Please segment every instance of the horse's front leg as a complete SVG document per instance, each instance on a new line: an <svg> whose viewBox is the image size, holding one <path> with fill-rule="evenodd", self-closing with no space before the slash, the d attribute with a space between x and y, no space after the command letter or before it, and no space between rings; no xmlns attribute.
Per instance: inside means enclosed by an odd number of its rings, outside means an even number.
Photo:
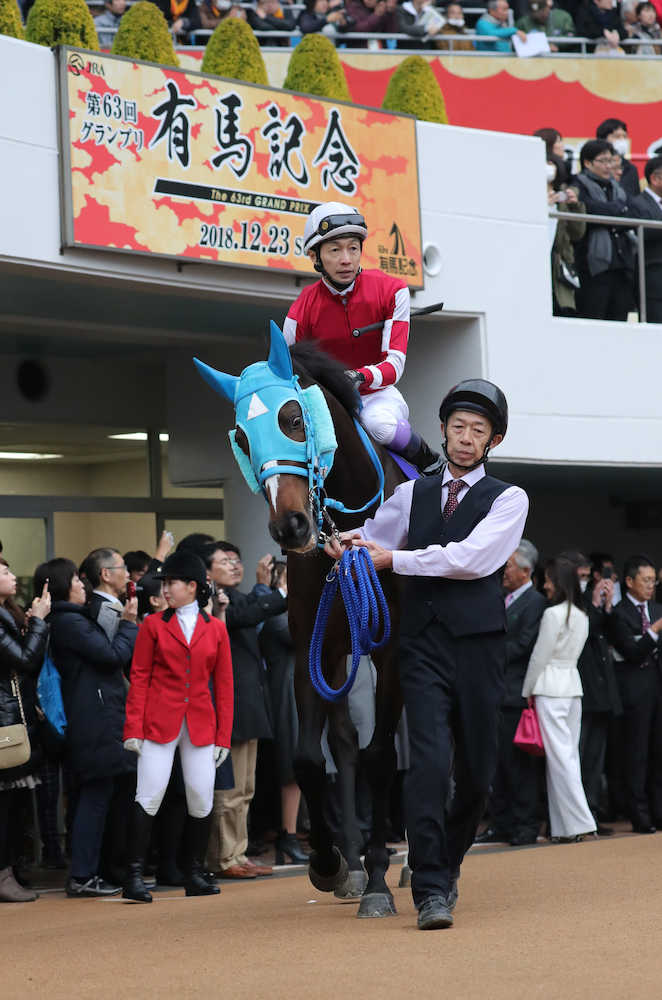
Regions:
<svg viewBox="0 0 662 1000"><path fill-rule="evenodd" d="M329 705L329 745L337 770L336 782L339 794L341 816L338 840L341 851L348 863L349 872L346 881L334 889L336 897L345 901L353 901L361 898L368 879L360 857L364 845L358 822L356 806L357 771L359 759L358 734L349 714L348 701L345 697L341 702ZM341 665L346 665L346 659L343 655Z"/></svg>
<svg viewBox="0 0 662 1000"><path fill-rule="evenodd" d="M392 894L386 883L386 876L389 866L389 856L386 846L386 838L390 801L390 792L396 770L396 758L394 737L400 712L399 684L395 672L394 647L388 648L374 656L378 674L376 696L376 721L373 737L369 745L361 753L362 763L370 785L372 796L372 831L365 858L368 880L358 911L358 917L383 917L396 914L396 910Z"/></svg>
<svg viewBox="0 0 662 1000"><path fill-rule="evenodd" d="M310 823L310 842L312 849L309 861L309 876L313 885L321 891L333 891L338 883L343 881L347 874L347 863L338 849L334 847L333 836L325 816L326 774L321 745L321 736L326 716L326 705L312 688L308 673L307 648L297 652L295 671L295 689L299 721L299 736L294 762L295 777L306 801Z"/></svg>

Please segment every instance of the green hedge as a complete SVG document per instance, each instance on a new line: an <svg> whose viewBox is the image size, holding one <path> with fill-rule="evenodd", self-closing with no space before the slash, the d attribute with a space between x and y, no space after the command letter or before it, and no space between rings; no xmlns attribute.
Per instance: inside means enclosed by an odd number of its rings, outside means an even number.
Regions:
<svg viewBox="0 0 662 1000"><path fill-rule="evenodd" d="M16 0L0 0L0 35L4 35L20 39L24 39L25 35L20 14Z"/></svg>
<svg viewBox="0 0 662 1000"><path fill-rule="evenodd" d="M26 26L26 37L28 41L50 47L58 45L70 45L94 51L99 51L99 43L93 19L84 0L36 0L29 13Z"/></svg>
<svg viewBox="0 0 662 1000"><path fill-rule="evenodd" d="M428 61L420 56L414 55L406 58L398 67L389 82L382 106L385 110L411 114L420 120L444 124L448 124L444 98L434 73Z"/></svg>
<svg viewBox="0 0 662 1000"><path fill-rule="evenodd" d="M114 54L169 66L179 65L166 19L160 9L154 3L142 0L128 9L122 18L111 49Z"/></svg>
<svg viewBox="0 0 662 1000"><path fill-rule="evenodd" d="M346 78L335 47L331 40L324 35L311 33L306 35L295 48L290 59L286 78L283 85L284 89L336 100L351 100Z"/></svg>
<svg viewBox="0 0 662 1000"><path fill-rule="evenodd" d="M252 29L245 21L232 17L227 17L218 25L209 39L201 66L203 72L246 82L268 86L269 82L263 57L256 37Z"/></svg>

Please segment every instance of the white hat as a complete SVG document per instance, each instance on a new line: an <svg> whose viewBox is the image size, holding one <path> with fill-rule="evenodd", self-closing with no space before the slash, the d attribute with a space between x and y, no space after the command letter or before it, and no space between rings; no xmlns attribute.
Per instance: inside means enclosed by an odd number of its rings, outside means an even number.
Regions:
<svg viewBox="0 0 662 1000"><path fill-rule="evenodd" d="M328 239L349 235L358 235L363 241L368 235L367 225L363 217L355 208L342 203L328 202L315 207L307 218L304 231L304 249L306 253Z"/></svg>

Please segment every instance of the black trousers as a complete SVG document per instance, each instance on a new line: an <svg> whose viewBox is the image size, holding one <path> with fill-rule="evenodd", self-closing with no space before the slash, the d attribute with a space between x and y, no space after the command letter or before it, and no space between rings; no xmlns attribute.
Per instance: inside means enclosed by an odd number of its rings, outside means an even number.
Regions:
<svg viewBox="0 0 662 1000"><path fill-rule="evenodd" d="M505 661L505 635L501 633L454 638L441 623L433 621L417 636L400 636L400 673L409 729L410 767L405 783L405 808L414 901L418 907L430 896L447 894L453 878L457 877L463 857L473 841L484 807L496 765L499 706L503 696ZM454 759L455 794L446 815L452 754Z"/></svg>
<svg viewBox="0 0 662 1000"><path fill-rule="evenodd" d="M576 295L578 317L618 321L626 321L630 309L633 305L633 275L624 269L614 269L592 277L585 273L581 273L581 286Z"/></svg>
<svg viewBox="0 0 662 1000"><path fill-rule="evenodd" d="M662 680L656 675L656 686L634 705L624 706L623 729L625 757L624 765L628 814L634 826L648 826L651 822L662 825Z"/></svg>
<svg viewBox="0 0 662 1000"><path fill-rule="evenodd" d="M79 785L77 803L73 823L71 842L71 876L80 881L84 881L98 873L100 855L106 819L114 791L114 778L105 776Z"/></svg>
<svg viewBox="0 0 662 1000"><path fill-rule="evenodd" d="M606 712L593 712L589 711L582 713L580 740L580 758L582 781L590 810L597 822L602 783L602 777L605 770L605 765L610 714Z"/></svg>
<svg viewBox="0 0 662 1000"><path fill-rule="evenodd" d="M507 840L517 835L536 836L539 826L537 815L538 791L540 776L540 759L525 753L512 743L521 714L521 709L503 706L500 713L498 759L492 790L490 813L492 827Z"/></svg>

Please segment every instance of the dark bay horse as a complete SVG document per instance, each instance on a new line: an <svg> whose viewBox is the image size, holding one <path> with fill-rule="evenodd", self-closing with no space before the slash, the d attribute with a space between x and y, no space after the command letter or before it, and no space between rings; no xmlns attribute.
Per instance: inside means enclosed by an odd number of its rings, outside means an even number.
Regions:
<svg viewBox="0 0 662 1000"><path fill-rule="evenodd" d="M289 623L296 651L295 686L299 718L299 737L294 771L307 804L311 825L309 875L315 887L344 899L360 898L359 917L383 917L396 912L385 878L390 859L385 844L390 787L395 771L394 736L402 706L396 659L399 613L399 583L392 572L379 574L391 615L391 639L372 657L377 673L375 730L370 744L359 752L357 733L349 717L347 699L332 704L322 699L313 688L309 674L308 653L320 596L332 563L318 546L319 528L315 496L306 473L306 464L288 441L304 449L313 429L300 393L291 391L292 375L302 390L319 385L333 424L337 448L323 486L324 493L355 511L376 498L367 511L353 515L333 513L340 531L358 527L379 505L376 471L353 421L360 406L358 393L340 365L309 344L296 345L285 359L281 331L273 324L269 362L249 366L238 380L197 363L206 381L235 404L237 424L232 447L253 490L261 488L269 506L269 532L288 555ZM344 610L338 598L332 608L323 649L323 671L328 684L338 689L346 679L346 662L352 646ZM337 766L343 818L338 848L325 816L325 769L320 740L327 716L329 721L329 743ZM359 759L372 795L372 827L363 867L359 856L363 846L355 811L355 780ZM374 445L384 473L384 498L406 477L385 449ZM276 379L283 381L285 395L277 393ZM275 411L271 428L266 415L270 409ZM258 430L257 416L262 416L262 428Z"/></svg>

